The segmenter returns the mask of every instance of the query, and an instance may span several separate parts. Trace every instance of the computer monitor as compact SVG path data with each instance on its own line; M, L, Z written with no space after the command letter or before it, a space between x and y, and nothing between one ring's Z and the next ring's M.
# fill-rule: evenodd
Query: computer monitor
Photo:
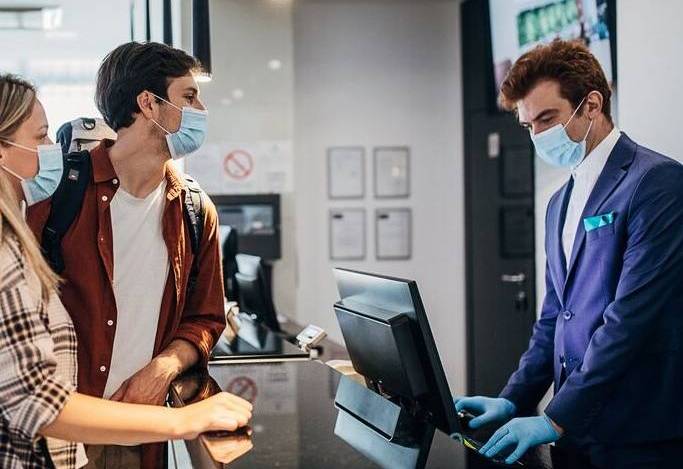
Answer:
M459 421L422 301L415 281L383 276L337 268L334 272L341 299L334 307L349 354L355 369L366 378L370 387L383 396L407 409L415 416L427 420L449 435L461 432Z
M236 259L238 270L235 274L235 278L237 285L240 299L239 304L240 310L254 315L273 331L280 331L280 328L273 302L270 286L260 257L244 254L237 254Z
M212 200L216 206L220 226L231 226L239 236L239 252L258 256L269 261L276 260L281 257L280 194L233 194L231 195L212 195Z

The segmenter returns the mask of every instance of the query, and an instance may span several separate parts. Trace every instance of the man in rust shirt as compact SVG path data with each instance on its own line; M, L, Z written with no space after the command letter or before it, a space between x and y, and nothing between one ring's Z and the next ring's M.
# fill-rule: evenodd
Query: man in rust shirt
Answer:
M220 263L217 212L207 197L202 194L205 210L202 236L197 254L198 272L194 289L187 291L193 259L190 232L184 217L185 180L170 161L198 150L205 137L207 117L193 73L199 68L196 60L180 50L156 43L128 43L117 48L106 57L98 73L96 103L105 120L117 133L116 141L105 140L91 152L92 174L80 212L62 240L61 250L65 265L61 297L75 324L78 340L78 390L83 393L127 402L164 405L170 382L183 371L197 363L206 363L211 350L224 328L222 272ZM92 447L88 447L89 467L163 467L163 454L158 446L146 448ZM51 206L48 200L31 208L27 220L40 240Z

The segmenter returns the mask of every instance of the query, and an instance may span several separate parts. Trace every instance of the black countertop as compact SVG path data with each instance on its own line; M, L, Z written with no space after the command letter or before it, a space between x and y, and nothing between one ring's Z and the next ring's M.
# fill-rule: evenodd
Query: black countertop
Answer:
M336 433L345 433L346 440L354 441L354 447L335 433L339 411L334 405L335 395L342 375L318 360L302 362L212 365L207 370L196 370L185 375L174 384L173 391L178 404L187 404L223 390L242 396L254 404L254 412L249 432L203 437L187 444L193 467L268 468L354 468L397 467L397 461L406 461L397 450L404 449L379 438L366 426L343 414ZM472 469L502 467L482 458L437 429L430 444L425 447L428 468L468 468ZM551 467L549 449L545 447L536 451L527 467ZM218 458L226 464L217 463Z

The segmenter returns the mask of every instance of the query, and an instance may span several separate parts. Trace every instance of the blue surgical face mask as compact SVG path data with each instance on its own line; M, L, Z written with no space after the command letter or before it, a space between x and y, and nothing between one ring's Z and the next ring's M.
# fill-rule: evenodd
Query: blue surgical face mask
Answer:
M63 174L63 156L60 144L40 145L34 149L18 144L14 142L6 141L6 143L25 150L37 153L39 166L38 172L33 178L25 178L19 175L3 164L2 168L7 172L20 180L25 199L28 206L36 204L51 197L54 193L59 185Z
M582 162L586 155L586 139L591 129L593 121L591 120L587 131L583 139L579 142L573 141L566 132L566 128L581 107L585 99L584 98L569 119L564 125L558 124L535 135L531 134L531 138L537 153L541 159L552 165L562 167L575 167Z
M181 120L179 129L175 132L170 132L153 119L152 121L167 134L166 139L170 154L173 159L178 159L183 157L198 150L204 142L206 137L208 111L185 106L182 109L170 102L152 93L150 93L154 96L181 111Z

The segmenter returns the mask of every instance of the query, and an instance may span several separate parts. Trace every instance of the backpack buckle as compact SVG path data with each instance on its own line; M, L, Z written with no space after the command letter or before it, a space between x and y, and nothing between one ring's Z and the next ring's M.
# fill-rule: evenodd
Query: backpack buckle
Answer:
M58 238L57 233L55 229L49 226L44 227L43 236L44 243L49 243L50 245L54 245L57 241L58 243Z

